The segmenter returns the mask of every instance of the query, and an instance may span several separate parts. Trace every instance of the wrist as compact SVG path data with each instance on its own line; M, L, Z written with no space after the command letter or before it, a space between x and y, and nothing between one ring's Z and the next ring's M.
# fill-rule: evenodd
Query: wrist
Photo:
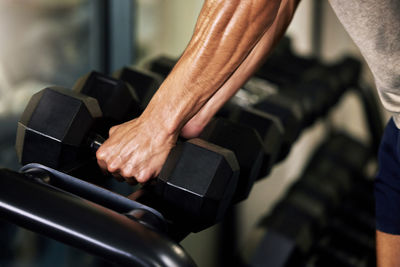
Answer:
M162 85L157 92L153 97L144 111L140 117L140 120L145 121L155 130L170 136L178 136L183 124L184 117L182 113L181 109L175 102L171 97L177 97L172 94L169 96L165 86Z

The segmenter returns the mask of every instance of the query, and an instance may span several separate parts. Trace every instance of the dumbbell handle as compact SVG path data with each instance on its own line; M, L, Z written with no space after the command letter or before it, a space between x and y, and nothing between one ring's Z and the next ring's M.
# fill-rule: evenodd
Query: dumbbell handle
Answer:
M105 138L97 134L94 134L94 133L88 138L88 142L89 146L93 153L96 153L100 146L105 142Z

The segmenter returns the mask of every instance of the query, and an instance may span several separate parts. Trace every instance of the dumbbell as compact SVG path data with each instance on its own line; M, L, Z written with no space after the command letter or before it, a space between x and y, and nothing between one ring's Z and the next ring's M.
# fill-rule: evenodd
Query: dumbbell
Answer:
M94 98L80 94L64 88L52 87L43 90L33 96L27 106L18 124L16 145L18 157L22 164L36 162L61 170L66 170L78 164L88 157L94 157L93 153L101 144L102 140L96 133L92 132L95 120L101 118L101 112L97 102ZM233 152L199 139L194 139L176 145L171 151L157 179L157 192L166 201L186 215L186 219L191 223L193 231L199 231L212 225L222 218L232 199L237 182L239 173L238 164Z
M321 194L310 195L309 191L302 189L298 186L294 186L290 191L287 197L276 205L270 215L263 219L253 232L251 241L252 245L246 248L243 256L245 260L246 266L295 266L304 261L307 255L313 251L314 245L329 222L333 213L332 209L336 203L336 197L326 197ZM318 191L318 187L314 190Z
M239 164L240 170L238 185L233 199L234 203L241 201L247 198L250 192L254 182L259 176L264 158L268 158L272 155L265 155L270 152L265 150L263 142L255 129L233 122L223 118L215 118L203 130L199 137L209 142L233 151L237 158Z
M249 266L286 266L295 259L295 263L299 264L299 255L307 255L313 245L312 240L316 241L327 225L331 225L338 211L348 208L346 199L353 193L353 189L356 184L356 180L353 176L353 170L346 165L336 163L325 149L331 150L339 144L343 145L347 144L345 151L354 149L352 157L344 154L342 160L356 156L354 151L359 151L361 154L353 165L361 165L366 159L364 147L357 142L352 142L350 138L340 135L335 135L327 141L323 143L313 156L303 175L288 191L286 198L278 204L267 218L262 221L254 232L257 238L252 241L252 249L247 251L246 262ZM335 227L340 228L337 222Z
M248 244L241 252L241 256L245 266L275 266L280 267L289 266L303 262L305 255L312 249L316 236L316 231L318 224L317 220L309 214L300 210L292 205L278 204L271 213L260 221L256 228L252 230Z
M280 124L282 144L280 153L277 159L279 161L285 158L289 152L292 145L299 135L303 127L304 111L298 99L288 97L281 94L279 89L274 88L269 85L267 81L261 81L257 78L251 78L237 93L220 111L218 114L222 116L226 116L239 123L248 124L252 127L257 128L260 123L270 124L266 121L264 123L262 118L268 117ZM263 132L259 134L263 137ZM242 108L234 108L238 106Z
M350 174L343 171L333 171L326 173L324 173L318 170L312 171L308 170L288 191L284 198L280 201L274 209L274 213L270 217L277 216L284 208L288 209L290 208L306 214L312 217L314 222L313 229L314 235L317 236L318 229L321 230L330 222L330 219L336 210L342 203L346 192L345 188L349 186ZM292 221L288 218L289 222Z
M341 194L339 204L330 221L329 231L340 233L334 236L346 235L342 238L349 240L354 239L360 246L373 247L374 231L375 228L373 216L373 211L368 211L364 206L374 207L372 184L362 180L355 174L354 169L343 163L348 155L340 157L342 162L333 161L328 151L320 151L336 147L337 152L339 152L337 147L332 145L341 142L346 142L348 147L353 153L353 157L357 157L360 162L365 162L367 159L366 155L368 151L357 142L348 137L340 135L330 139L327 143L323 144L306 170L307 176L298 182L298 186L301 185L309 191L315 196L318 192L322 192L321 188L328 187L335 189L338 199ZM320 176L318 183L314 181ZM357 147L360 154L357 156ZM310 183L313 179L314 183ZM304 182L308 182L307 186Z
M131 85L122 81L95 71L92 71L77 80L73 88L75 92L81 93L95 98L98 102L103 115L102 119L102 123L98 124L98 130L104 137L108 136L108 131L110 127L132 119L138 116L141 112L139 99L135 90Z
M305 127L312 124L316 119L326 115L326 114L338 101L343 93L352 86L357 84L360 70L360 63L356 60L348 57L329 65L319 63L307 70L302 75L301 80L296 84L284 86L281 92L288 97L294 98L299 100L306 111Z
M309 257L304 264L305 266L326 267L344 266L345 267L353 267L376 266L375 252L366 252L362 255L353 252L358 248L353 243L348 243L342 244L343 240L337 240L331 243L327 240L327 238L323 238L320 243ZM347 250L340 246L343 245L347 247Z
M276 84L280 87L285 86L289 84L296 84L300 82L304 72L318 64L318 61L314 58L310 58L300 57L295 55L291 47L291 39L287 37L283 37L280 41L277 46L272 53L268 58L264 64L258 69L255 75L259 77L267 80Z
M366 212L362 205L354 203L354 191L351 190L333 215L323 237L316 248L317 253L310 258L315 261L320 261L341 262L340 266L368 266L375 263L375 225L374 214L370 212ZM368 192L373 195L372 187ZM356 183L352 187L358 187Z
M336 172L341 174L336 175L336 180L342 179L346 176L348 181L342 181L346 184L341 191L345 192L351 192L350 195L353 201L354 201L365 207L366 211L373 213L374 201L372 192L373 190L373 182L365 177L365 169L372 158L371 150L363 144L343 133L338 132L331 135L327 141L323 143L315 153L308 165L305 172L316 172L317 169L319 173L328 173L328 174Z
M279 159L283 159L287 152L282 139L284 131L283 127L280 121L275 117L249 107L241 107L228 103L229 107L229 118L233 121L256 130L261 137L262 141L263 141L265 153L259 176L257 180L268 175L273 166Z
M290 146L293 144L298 137L302 129L303 123L303 119L304 113L298 101L288 98L283 96L278 93L270 96L264 100L254 105L254 108L277 117L281 122L284 128L284 133L283 137L284 143Z
M274 208L270 215L261 221L253 233L252 245L247 250L244 255L247 266L295 266L303 262L305 258L313 249L315 243L323 232L326 226L330 223L331 217L336 209L343 199L341 190L346 186L346 177L339 177L339 181L334 181L333 176L322 176L319 178L310 174L306 174L306 176L300 178L289 190L287 194Z
M362 65L359 59L349 56L345 56L336 62L328 66L327 73L332 74L325 78L334 85L333 88L336 95L334 98L338 99L343 93L347 89L358 86L361 73Z
M134 88L138 96L141 110L144 110L151 99L160 86L163 80L163 77L157 73L132 67L125 67L113 73L113 77L114 77L125 82Z
M282 122L279 117L259 110L251 107L241 107L228 103L229 107L229 117L231 120L256 129L264 141L264 147L269 151L268 155L272 155L263 162L264 164L262 174L267 175L273 164L274 164L284 159L290 151L291 144L285 136L285 129Z
M324 143L320 148L320 150L315 157L316 158L326 157L330 159L329 160L347 168L354 174L354 177L359 176L364 176L364 169L368 163L373 157L371 149L359 141L356 140L345 133L337 131L337 132L332 133L327 142Z
M160 56L153 58L148 62L147 63L148 69L160 75L164 78L166 78L171 71L175 65L177 61L177 59L164 55L160 55Z
M276 93L265 99L266 105L262 104L257 104L262 107L265 106L269 107L275 105L276 101L279 107L286 103L286 110L292 110L292 114L294 114L301 118L301 128L307 127L316 121L315 120L325 115L333 104L335 99L331 81L332 79L325 78L328 77L335 76L328 73L327 67L321 64L317 65L316 62L313 67L308 69L303 69L300 78L296 79L296 82L282 83ZM313 76L309 74L313 72Z
M338 100L343 92L350 87L356 85L358 81L360 70L360 62L353 58L347 57L331 65L325 65L320 63L315 59L295 56L291 50L290 45L290 40L283 40L282 44L280 44L272 55L255 75L274 83L280 87L279 93L287 98L295 100L301 104L304 110L304 126L306 127L312 124L318 118L324 115ZM283 64L283 62L290 62L291 64Z
M369 264L375 264L375 233L373 232L371 236L366 236L356 228L349 227L345 224L335 218L333 218L331 226L327 230L326 234L322 237L320 242L316 246L316 251L322 259L326 258L336 262L342 262L341 266L369 266Z

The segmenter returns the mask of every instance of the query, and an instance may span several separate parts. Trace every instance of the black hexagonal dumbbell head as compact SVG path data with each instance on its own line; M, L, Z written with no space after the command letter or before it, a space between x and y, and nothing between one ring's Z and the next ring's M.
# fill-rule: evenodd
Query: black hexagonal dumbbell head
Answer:
M162 55L152 59L151 59L149 63L148 61L149 69L154 72L157 73L165 78L171 71L177 62L177 59L164 55Z
M254 182L259 177L265 152L263 142L257 131L254 129L222 118L218 118L211 121L205 128L199 137L211 143L215 144L233 151L235 154L239 164L240 170L238 185L234 197L234 203L241 201L247 198L250 192Z
M189 141L181 143L172 149L159 175L156 192L171 206L180 212L181 219L190 224L191 231L197 232L211 226L222 219L227 209L230 204L236 188L239 174L239 167L237 161L233 152L224 148L209 143L200 139L193 139Z
M259 134L263 140L264 148L264 158L263 163L261 169L259 179L267 175L268 175L273 165L278 161L282 159L287 155L289 148L286 148L282 142L283 132L284 134L284 129L281 123L278 118L274 116L255 109L250 107L245 107L241 108L236 108L231 114L231 119L239 123L255 129Z
M57 87L50 87L42 90L32 96L18 124L16 143L16 148L18 157L21 164L26 164L34 162L43 164L53 168L64 169L71 167L84 158L88 157L90 150L83 144L87 141L88 134L95 123L102 115L96 99L88 96L76 93L68 89Z
M150 71L144 70L140 70L135 68L129 67L125 67L113 73L113 77L114 77L127 83L133 87L138 96L140 104L141 109L144 110L159 87L161 85L163 78L159 75Z
M299 135L301 131L303 123L303 111L299 101L287 98L282 95L278 93L270 96L264 100L254 105L254 108L275 116L279 118L285 130L283 138L284 142L288 144L288 145L292 145Z
M96 98L103 113L104 126L101 132L104 136L107 134L110 127L114 125L119 124L137 117L140 113L139 101L135 91L130 85L124 82L95 71L93 71L78 79L73 88L74 91Z

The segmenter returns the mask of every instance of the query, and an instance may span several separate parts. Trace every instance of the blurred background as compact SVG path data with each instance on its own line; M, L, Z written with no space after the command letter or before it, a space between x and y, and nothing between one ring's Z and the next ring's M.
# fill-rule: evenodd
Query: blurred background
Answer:
M138 0L134 1L120 0L116 1L90 0L1 0L0 8L0 167L15 169L19 168L14 151L15 133L18 119L31 95L48 85L72 86L78 77L93 69L109 73L125 65L143 65L148 59L161 54L177 57L181 54L190 38L203 2L196 0ZM309 154L325 135L327 130L327 123L345 129L360 140L367 142L369 137L358 98L349 92L325 120L320 121L303 133L286 160L274 168L269 177L255 184L249 198L238 206L239 212L239 246L246 247L246 238L254 225L262 215L266 214L287 188L299 175ZM311 0L303 0L299 6L294 19L287 33L291 37L295 51L301 55L315 55L327 62L333 61L347 53L362 59L358 50L336 18L327 1ZM100 263L89 256L24 230L0 221L1 237L0 266L54 266L55 261L59 262L58 266L86 266L94 262ZM191 235L183 241L182 245L200 266L217 266L219 225L202 232ZM365 83L373 87L373 79L367 67L364 65L362 78Z

